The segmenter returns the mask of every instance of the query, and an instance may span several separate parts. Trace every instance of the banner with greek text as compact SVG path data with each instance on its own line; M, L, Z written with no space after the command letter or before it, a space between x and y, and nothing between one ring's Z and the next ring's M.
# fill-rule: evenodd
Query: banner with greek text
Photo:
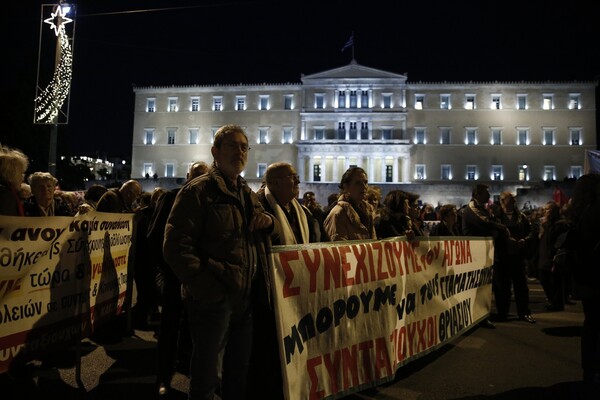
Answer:
M394 379L396 370L405 364L438 348L452 340L489 315L491 304L491 290L493 254L492 238L451 237L432 237L410 242L401 237L380 241L353 241L315 244L300 246L275 246L273 255L275 307L285 395L287 399L329 399L338 398Z
M94 329L121 312L127 291L128 262L135 215L91 212L77 217L2 217L0 224L0 373L7 371L12 363L21 363L34 359L59 346L74 343L89 335Z

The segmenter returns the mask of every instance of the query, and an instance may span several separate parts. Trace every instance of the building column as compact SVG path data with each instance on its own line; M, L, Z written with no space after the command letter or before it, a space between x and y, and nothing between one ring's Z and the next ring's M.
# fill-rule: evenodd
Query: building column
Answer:
M373 181L374 177L374 166L373 157L371 156L367 156L366 159L366 164L367 168L365 168L368 172L369 181Z
M310 156L309 157L309 168L308 181L312 182L313 180L314 182L313 170L314 172L314 157Z
M412 181L411 176L410 166L410 162L408 157L404 157L403 159L402 157L402 181L404 182L408 182Z
M339 182L339 178L338 163L338 157L334 155L333 174L332 180L335 182Z
M298 158L298 164L296 167L297 173L301 180L303 182L307 180L305 174L305 169L306 157L302 156Z
M393 176L392 181L395 182L399 182L398 163L398 157L394 157L393 162Z

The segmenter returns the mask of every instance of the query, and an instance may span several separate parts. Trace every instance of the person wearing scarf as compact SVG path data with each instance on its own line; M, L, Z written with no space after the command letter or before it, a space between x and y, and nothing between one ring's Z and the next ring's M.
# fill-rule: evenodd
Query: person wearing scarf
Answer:
M283 162L270 164L265 173L265 183L257 194L266 212L274 216L281 226L279 238L272 238L273 245L293 245L313 243L320 241L320 227L318 221L307 208L298 202L300 180L295 169L291 164ZM253 342L253 351L250 363L250 369L248 398L284 399L282 374L280 364L275 315L273 310L256 301L253 306L253 319L254 323Z
M328 215L324 222L325 229L332 242L333 241L377 239L374 223L374 211L372 206L366 200L368 185L367 173L361 167L350 167L343 175L340 184L340 195L336 204Z

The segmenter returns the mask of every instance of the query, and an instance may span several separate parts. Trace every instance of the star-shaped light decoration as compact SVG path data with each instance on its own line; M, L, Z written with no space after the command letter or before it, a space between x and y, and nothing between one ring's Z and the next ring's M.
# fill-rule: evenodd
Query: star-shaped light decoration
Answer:
M51 14L51 17L44 20L44 22L51 25L51 29L55 31L55 35L57 36L61 33L63 33L65 29L64 25L73 21L71 18L66 17L68 9L64 10L62 6L56 6L55 12Z

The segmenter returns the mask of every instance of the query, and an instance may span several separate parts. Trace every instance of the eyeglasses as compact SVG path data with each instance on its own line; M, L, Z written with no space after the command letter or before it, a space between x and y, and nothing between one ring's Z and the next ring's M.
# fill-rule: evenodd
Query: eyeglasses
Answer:
M228 149L234 151L239 149L242 153L247 153L247 152L252 149L246 144L230 142L226 142L221 144Z

